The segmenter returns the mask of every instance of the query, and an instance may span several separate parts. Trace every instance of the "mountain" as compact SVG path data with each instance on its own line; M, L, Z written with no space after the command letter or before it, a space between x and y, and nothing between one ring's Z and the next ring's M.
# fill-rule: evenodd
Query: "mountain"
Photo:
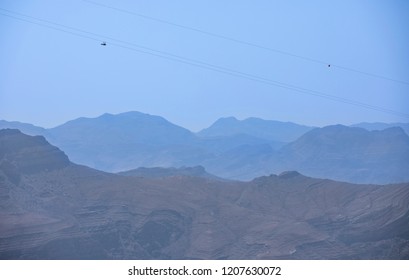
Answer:
M296 172L290 172L258 178L250 182L223 181L200 177L180 176L155 178L123 176L103 172L69 162L63 152L47 143L42 137L27 136L15 130L0 130L0 259L409 259L409 184L380 185L357 185L306 177Z
M197 134L205 143L204 147L211 152L213 156L204 159L200 164L206 167L211 173L224 178L239 180L250 180L258 176L265 175L271 173L271 167L268 160L275 155L276 151L288 143L296 139L313 128L288 122L284 122L265 120L257 118L250 118L240 121L233 117L221 118L209 127L197 133Z
M409 123L383 123L377 122L373 123L363 122L356 124L350 126L354 127L358 127L363 128L370 131L378 130L382 130L393 127L401 127L405 132L405 133L409 135Z
M271 161L277 157L277 151L268 144L258 144L254 145L243 145L235 147L217 155L207 160L203 161L202 165L212 174L231 180L251 180L259 176L267 175L272 173L272 168Z
M73 120L49 130L51 134L56 135L67 141L79 142L77 134L82 136L84 140L98 142L101 136L107 142L121 141L124 144L132 144L145 143L149 142L154 145L182 144L194 137L190 131L179 126L173 124L161 117L137 112L128 112L115 115L106 113L96 118L80 118Z
M137 112L129 112L116 115L105 114L95 118L80 118L66 123L48 131L50 135L50 142L66 151L74 162L90 166L101 170L117 172L143 166L148 167L160 166L165 167L170 167L186 165L193 165L189 162L195 163L195 157L203 157L205 152L191 143L195 141L195 135L186 129L171 123L161 117Z
M142 167L135 169L127 171L119 172L117 173L118 175L140 177L153 178L171 177L178 176L196 177L207 178L223 180L215 176L206 172L205 168L201 166L195 166L193 167L167 168L160 167L156 167L150 168Z
M41 127L35 126L31 124L14 121L11 122L3 120L0 120L0 129L4 129L8 128L13 129L17 129L26 134L29 135L35 136L36 135L46 135L46 129L45 129Z
M229 136L243 134L270 141L285 143L293 141L308 131L312 129L312 127L304 126L289 122L282 122L269 120L265 120L257 118L250 118L240 121L233 117L226 118L221 118L209 127L199 132L198 135L202 137L210 137Z
M274 160L274 171L281 171L290 169L299 171L310 176L359 183L376 183L409 182L409 141L409 137L400 127L393 127L380 131L370 131L360 128L354 128L338 125L315 129L305 134L295 141L283 147L279 152L279 157Z
M379 184L409 182L409 137L400 127L393 127L380 131L370 131L360 128L335 125L321 128L316 128L306 133L294 141L277 150L272 149L268 146L254 145L241 146L230 150L213 159L204 162L203 164L210 173L226 178L238 180L250 180L256 177L274 173L280 173L287 170L295 170L312 177L324 178L355 183L368 183Z
M35 136L33 137L23 134L17 129L2 129L0 132L0 156L2 159L2 163L6 164L9 168L4 169L5 171L15 173L20 171L24 173L31 173L41 171L46 171L61 168L67 166L69 163L68 157L59 149L48 144L48 143L43 136Z
M199 145L210 152L216 154L220 154L239 147L244 146L262 146L266 145L270 146L274 151L282 147L286 143L263 139L246 134L236 134L234 135L219 136L207 137L203 137L199 136L198 141Z
M115 115L105 114L96 118L79 118L52 129L47 130L47 138L53 144L64 150L74 162L82 164L98 169L111 172L115 172L143 167L163 167L163 168L201 165L212 168L211 164L223 154L232 150L248 145L262 147L268 144L273 149L278 149L283 143L246 134L239 134L209 137L203 137L196 135L188 130L173 124L161 117L137 112L128 112Z
M337 125L320 128L311 128L289 123L262 120L253 118L240 121L234 118L219 119L209 128L195 134L160 117L138 112L129 112L115 115L105 114L95 118L79 118L52 129L43 129L26 124L10 122L1 122L7 126L18 126L30 131L29 134L41 134L51 143L63 150L73 162L108 172L118 172L140 168L158 168L153 170L161 174L160 168L180 168L184 167L203 166L210 174L227 179L240 180L251 180L257 177L290 170L297 170L309 176L331 179L355 183L370 183L379 184L409 182L408 169L409 165L408 146L408 135L399 127L392 127L382 130L369 131L362 128ZM285 143L279 141L295 138L298 134L302 134L291 142Z

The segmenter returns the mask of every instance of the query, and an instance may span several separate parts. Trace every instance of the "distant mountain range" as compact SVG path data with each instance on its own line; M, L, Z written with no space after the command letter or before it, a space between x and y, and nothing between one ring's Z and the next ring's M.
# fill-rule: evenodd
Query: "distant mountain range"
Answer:
M140 168L152 168L156 167L171 168L202 166L211 173L222 178L238 180L250 180L256 177L289 170L296 170L309 176L332 179L356 183L373 183L380 184L405 182L409 181L409 136L405 131L409 124L360 123L350 127L339 125L316 128L290 123L251 118L240 121L232 117L219 119L211 126L195 134L184 128L173 124L161 117L137 112L129 112L116 115L105 114L95 118L80 118L51 129L45 129L24 123L0 121L0 128L16 128L30 135L42 135L54 145L65 151L70 159L74 162L104 171L117 172Z
M409 259L409 183L389 185L357 185L307 177L293 171L257 178L250 182L224 181L200 175L205 174L203 168L168 170L178 176L162 176L167 170L140 170L137 176L125 176L107 173L71 163L63 151L51 145L41 136L28 136L15 129L0 130L0 259L279 259ZM304 136L303 144L320 135L323 141L331 135L331 130L339 131L339 127L329 127L323 132L317 129ZM172 138L176 143L190 136L177 128L181 136ZM401 130L393 129L380 134L387 135L394 133L400 135ZM340 136L351 133L348 129L342 127ZM164 121L157 119L155 125Z

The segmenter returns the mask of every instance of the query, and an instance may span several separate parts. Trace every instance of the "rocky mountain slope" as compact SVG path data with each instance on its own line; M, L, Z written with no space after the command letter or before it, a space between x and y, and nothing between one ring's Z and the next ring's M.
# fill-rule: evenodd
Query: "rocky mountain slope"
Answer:
M399 127L393 127L378 131L370 131L360 128L353 128L339 125L315 129L305 134L295 141L287 145L280 150L279 160L280 164L279 169L284 170L297 170L310 176L360 183L377 183L382 184L394 182L402 182L409 181L409 140L409 136Z
M409 184L382 185L356 185L306 177L296 172L286 172L278 176L274 175L258 178L250 182L221 181L203 177L179 176L155 178L122 176L99 171L71 163L62 151L50 145L41 137L27 136L16 130L0 130L0 259L409 259Z

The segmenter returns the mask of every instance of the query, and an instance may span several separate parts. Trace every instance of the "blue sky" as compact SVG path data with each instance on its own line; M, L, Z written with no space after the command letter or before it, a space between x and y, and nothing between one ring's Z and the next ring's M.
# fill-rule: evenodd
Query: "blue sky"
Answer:
M360 122L408 122L409 118L340 102L255 81L140 52L141 46L237 71L272 81L403 113L409 115L409 1L317 1L223 0L192 1L184 0L164 1L154 0L92 0L98 3L121 9L127 13L80 0L63 1L49 0L1 0L0 6L0 119L28 122L45 127L52 127L81 116L94 117L106 112L117 113L134 110L162 116L175 123L195 131L208 126L219 117L234 116L241 119L251 116L318 126L338 123L349 124ZM300 56L301 58L243 44L148 19L134 14L143 15ZM402 83L355 72L374 74L406 82ZM101 46L100 41L106 41L108 46ZM37 24L45 24L54 28L47 28ZM341 66L354 70L342 70Z

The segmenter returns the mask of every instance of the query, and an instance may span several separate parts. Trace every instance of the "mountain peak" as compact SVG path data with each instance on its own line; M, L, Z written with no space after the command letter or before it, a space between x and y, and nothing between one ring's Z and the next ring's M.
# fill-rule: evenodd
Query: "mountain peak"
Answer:
M281 173L280 173L278 177L282 179L290 179L295 177L302 176L299 172L295 171L285 171Z
M198 135L206 137L233 136L231 135L245 134L270 141L285 142L290 142L295 140L306 132L313 128L288 122L283 122L270 120L266 120L258 118L248 118L244 120L238 120L233 117L219 119L209 127L199 132Z
M212 125L219 124L223 124L230 123L230 124L239 122L241 121L237 119L237 118L233 116L228 116L230 117L222 117L216 120L216 122Z
M49 144L43 136L29 136L20 132L18 129L2 129L0 132L0 162L4 163L6 162L13 165L20 171L26 173L32 173L49 170L53 170L65 167L70 163L68 157L59 149Z
M110 118L114 116L114 115L109 113L105 113L101 115L97 118Z
M148 114L137 111L127 111L129 112L124 112L116 114L106 113L105 113L98 117L99 118L122 118L126 117L129 118L133 118L137 117L138 118L146 116L147 117L152 117L153 115Z

